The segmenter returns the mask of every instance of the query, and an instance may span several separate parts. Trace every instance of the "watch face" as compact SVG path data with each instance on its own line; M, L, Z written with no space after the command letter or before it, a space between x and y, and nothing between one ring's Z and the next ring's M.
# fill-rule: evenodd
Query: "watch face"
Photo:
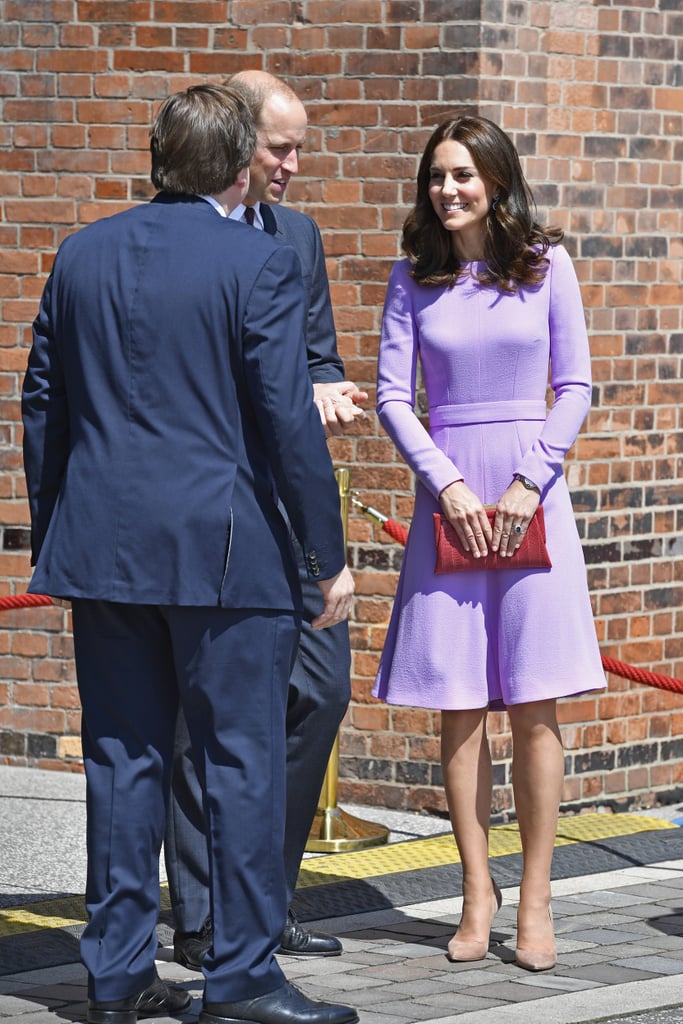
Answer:
M531 490L536 490L538 489L534 482L528 478L518 473L515 478L522 483L525 488Z

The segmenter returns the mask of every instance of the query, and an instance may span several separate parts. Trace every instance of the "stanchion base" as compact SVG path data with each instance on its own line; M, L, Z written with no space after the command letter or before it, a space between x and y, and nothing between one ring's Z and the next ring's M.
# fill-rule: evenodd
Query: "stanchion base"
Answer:
M316 814L306 847L306 852L326 853L351 851L383 844L388 841L389 829L381 824L366 821L353 816L336 807L329 809L319 809Z

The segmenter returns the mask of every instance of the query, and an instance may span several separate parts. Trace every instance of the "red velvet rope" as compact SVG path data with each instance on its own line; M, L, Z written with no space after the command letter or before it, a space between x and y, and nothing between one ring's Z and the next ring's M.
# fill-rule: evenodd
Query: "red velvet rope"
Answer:
M642 668L621 662L605 655L601 655L602 663L605 671L633 681L678 693L683 693L683 680L652 672Z
M602 663L605 671L636 682L677 693L683 693L683 680L667 676L625 663L602 654ZM387 517L359 501L356 497L351 501L368 516L381 524L383 529L398 543L405 547L408 534L407 528L394 520ZM47 595L22 594L0 597L0 611L17 608L51 605L53 600Z
M397 522L391 519L387 519L383 524L383 528L391 537L404 546L407 542L408 530Z
M15 595L0 597L0 611L11 609L39 606L52 605L53 603L52 598L46 595L24 594Z

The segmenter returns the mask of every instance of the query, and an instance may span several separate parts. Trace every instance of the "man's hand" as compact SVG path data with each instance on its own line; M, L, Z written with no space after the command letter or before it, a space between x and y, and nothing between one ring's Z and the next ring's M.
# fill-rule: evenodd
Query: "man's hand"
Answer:
M355 585L349 569L345 566L337 575L329 579L316 581L324 597L324 610L310 623L313 629L322 629L334 625L347 619L350 613Z
M356 418L365 417L365 412L360 406L368 397L367 393L359 389L356 384L350 381L337 382L313 383L314 401L319 411L324 428L327 436L339 436L349 429Z

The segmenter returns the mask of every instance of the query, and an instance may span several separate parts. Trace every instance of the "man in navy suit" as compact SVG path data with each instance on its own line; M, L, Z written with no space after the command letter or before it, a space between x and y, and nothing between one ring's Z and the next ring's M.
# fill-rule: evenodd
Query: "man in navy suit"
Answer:
M288 681L297 644L302 605L297 569L279 499L303 550L308 575L319 587L323 606L313 626L330 627L347 617L354 587L345 560L337 489L306 370L304 335L305 292L295 251L227 218L246 192L256 135L248 107L234 89L199 85L166 100L155 121L151 141L154 200L89 226L63 242L41 300L23 393L26 473L31 510L34 574L29 590L72 600L76 667L82 705L88 817L87 923L80 947L89 978L88 1024L134 1024L138 1018L184 1012L191 1002L186 992L164 985L155 972L158 872L179 700L183 708L203 789L211 883L212 950L205 960L204 1024L245 1021L267 1024L342 1024L358 1020L352 1008L312 1001L286 982L275 956L288 901L282 856L285 792L285 721Z
M321 418L328 434L342 434L362 412L360 404L367 396L352 383L344 380L344 366L338 354L323 248L318 227L309 216L281 205L289 181L299 170L299 151L305 140L307 118L303 105L287 84L263 71L244 71L228 81L247 100L257 125L257 148L250 165L250 186L245 200L230 213L293 247L300 257L306 294L306 341L308 372ZM287 714L287 797L285 839L285 868L290 902L317 806L330 753L350 697L350 651L347 622L322 631L311 625L320 611L320 592L307 578L303 555L294 537L302 583L305 611L298 653L290 681ZM177 962L198 971L211 942L206 851L200 788L193 769L191 747L180 716L171 808L165 842L166 867L175 922L174 951ZM296 955L335 956L343 951L338 938L304 928L290 909L281 937L280 952Z

